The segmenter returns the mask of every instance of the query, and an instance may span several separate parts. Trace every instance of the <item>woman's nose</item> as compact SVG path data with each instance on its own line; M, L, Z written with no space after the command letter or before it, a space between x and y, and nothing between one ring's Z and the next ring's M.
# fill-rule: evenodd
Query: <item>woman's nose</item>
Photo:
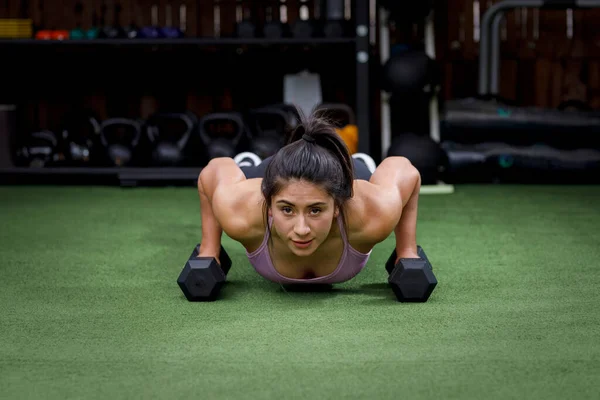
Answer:
M310 228L306 222L304 218L299 218L294 227L294 232L299 236L303 236L307 235L310 231Z

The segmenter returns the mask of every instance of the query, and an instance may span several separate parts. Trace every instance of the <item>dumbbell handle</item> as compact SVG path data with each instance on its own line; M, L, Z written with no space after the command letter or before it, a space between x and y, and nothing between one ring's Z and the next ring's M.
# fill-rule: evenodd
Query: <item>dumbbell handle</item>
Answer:
M135 128L135 134L134 138L131 143L132 146L137 146L140 139L141 133L141 124L137 121L132 119L126 118L110 118L103 121L100 125L100 136L101 142L104 147L108 147L108 141L104 133L105 129L110 126L115 125L126 125L131 126Z
M225 275L227 275L230 269L231 265L231 260L225 250L223 246L221 245L220 249L219 258L219 263ZM190 255L189 259L195 258L199 255L200 243L198 243L193 250L191 255Z

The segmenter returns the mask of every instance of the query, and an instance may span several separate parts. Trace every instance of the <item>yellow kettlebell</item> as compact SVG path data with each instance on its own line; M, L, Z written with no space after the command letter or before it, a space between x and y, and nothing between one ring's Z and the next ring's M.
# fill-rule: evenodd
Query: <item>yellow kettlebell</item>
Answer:
M350 154L354 154L358 152L358 128L355 122L355 116L351 107L342 103L323 103L317 107L317 110L324 111L325 116L340 123L341 127L335 129L338 135L342 138L349 150Z

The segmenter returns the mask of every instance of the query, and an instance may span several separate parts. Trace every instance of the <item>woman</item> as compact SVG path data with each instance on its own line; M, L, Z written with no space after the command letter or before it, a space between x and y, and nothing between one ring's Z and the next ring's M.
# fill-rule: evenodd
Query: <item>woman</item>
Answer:
M202 224L202 237L199 255L218 258L223 232L244 246L250 262L259 274L270 281L282 284L333 284L350 280L364 268L375 245L383 241L393 232L396 239L397 262L400 258L418 258L416 239L417 205L421 181L419 173L405 157L391 157L384 159L371 175L362 163L353 158L332 124L316 115L304 118L291 134L288 144L256 167L244 167L246 174L232 158L215 158L200 173L198 181Z

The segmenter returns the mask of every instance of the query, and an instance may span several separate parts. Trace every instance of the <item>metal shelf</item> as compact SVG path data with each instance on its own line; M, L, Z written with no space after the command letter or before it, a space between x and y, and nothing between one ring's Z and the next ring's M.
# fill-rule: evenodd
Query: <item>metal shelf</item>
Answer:
M289 38L280 38L276 39L264 38L170 38L144 39L99 39L77 40L48 40L26 39L0 39L0 46L5 47L31 46L40 47L83 47L112 46L117 47L128 46L158 46L169 45L194 46L199 47L206 46L210 47L217 46L259 46L292 45L301 46L324 45L353 44L356 43L356 38L326 38L318 37L309 39Z
M120 168L116 167L110 168L96 167L55 167L43 168L12 167L8 168L0 168L0 184L6 185L29 184L53 184L76 185L117 185L129 187L134 186L158 185L195 186L202 167L149 167L145 168L127 167Z

